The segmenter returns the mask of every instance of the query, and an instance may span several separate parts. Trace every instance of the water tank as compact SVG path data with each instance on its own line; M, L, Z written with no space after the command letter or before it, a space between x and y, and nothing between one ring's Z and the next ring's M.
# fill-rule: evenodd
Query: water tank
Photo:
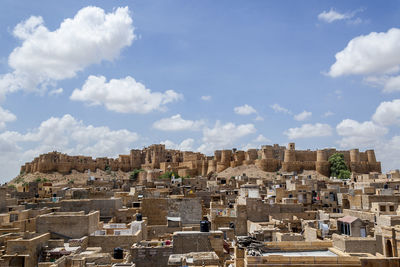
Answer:
M384 184L384 189L388 189L389 188L388 184Z
M123 259L123 249L119 247L115 248L114 249L114 259Z
M136 221L142 221L142 214L141 213L137 213L136 216Z
M234 229L235 228L235 224L232 222L229 223L229 228Z
M200 232L209 232L210 224L211 223L207 220L203 220L201 221L200 222Z

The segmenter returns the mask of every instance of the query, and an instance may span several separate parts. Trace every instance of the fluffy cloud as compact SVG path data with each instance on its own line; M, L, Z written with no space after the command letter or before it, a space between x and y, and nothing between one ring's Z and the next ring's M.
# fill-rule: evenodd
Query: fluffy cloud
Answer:
M324 117L329 117L334 115L334 113L330 111L328 111L324 113L323 116Z
M200 152L208 154L213 152L214 150L228 147L234 145L236 141L243 137L256 132L256 129L253 124L246 124L236 125L232 123L221 124L218 120L213 128L207 127L203 129L203 135L202 139L203 143L198 149Z
M110 110L122 113L139 113L143 114L158 110L162 111L166 109L165 105L169 103L180 100L184 97L172 90L168 90L163 93L159 92L153 92L145 87L142 83L135 81L135 79L129 76L122 79L112 79L107 83L105 76L89 76L82 88L83 89L75 89L70 98L72 100L85 102L91 105L104 105L109 110Z
M236 107L235 106L234 111L236 114L243 115L249 115L255 113L257 113L257 111L251 106L247 104L244 104L246 105Z
M129 150L139 138L139 134L124 129L120 130L112 130L107 127L97 127L90 125L86 125L82 122L67 114L60 118L54 117L42 122L38 128L31 130L26 133L22 133L7 131L0 134L0 148L2 152L0 156L0 167L3 171L1 178L5 180L16 176L20 165L27 161L31 161L36 156L41 153L45 153L55 150L74 155L79 154L90 155L96 157L108 156L109 157L115 157L121 153L129 153Z
M184 140L179 144L177 144L169 140L167 140L160 143L165 145L167 149L172 149L184 151L193 151L193 149L194 139L190 138Z
M371 121L366 121L361 123L354 120L349 119L345 119L336 126L336 131L342 138L339 142L340 146L344 148L365 147L371 146L377 143L377 140L383 136L388 133L388 129L382 126L378 125Z
M291 114L291 111L283 107L276 103L270 106L275 112L280 113Z
M331 23L335 21L344 20L348 20L354 17L356 13L362 11L361 9L354 11L350 13L341 13L337 11L336 11L332 8L328 11L324 11L319 14L318 17L319 20L327 23ZM350 22L357 24L361 22L361 20L362 19L358 18Z
M372 117L373 121L377 123L385 126L396 125L400 126L400 99L395 99L395 100L387 102L383 102L377 107L376 111Z
M393 136L391 139L380 142L378 146L377 146L375 150L376 154L378 160L382 162L382 167L383 171L395 170L400 168L399 160L400 156L400 150L395 148L400 148L400 136L396 135L398 136Z
M9 111L4 109L0 106L0 130L5 128L6 127L6 123L9 122L15 121L17 119L15 115Z
M383 91L387 93L396 92L396 91L400 91L400 76L394 76L386 79L382 79L384 80L384 86Z
M301 127L291 128L284 132L285 135L290 139L311 138L316 137L332 136L332 129L330 125L326 124L317 123L315 124L303 124Z
M329 75L333 77L354 74L366 75L376 73L386 73L399 70L400 58L400 29L393 28L386 32L379 33L373 32L364 36L359 36L351 40L345 49L336 54L336 62L330 67Z
M302 121L306 120L312 116L312 112L304 111L298 114L294 115L294 119L298 121Z
M65 19L55 31L50 31L44 24L43 18L33 16L17 25L13 32L14 36L22 41L21 46L15 48L9 56L8 63L14 72L0 76L0 95L4 96L7 93L22 89L29 90L44 89L49 85L53 85L60 80L75 77L77 73L92 64L100 63L104 60L111 61L115 59L123 48L130 45L135 37L134 30L128 7L115 9L112 13L107 13L101 8L89 6L81 9L73 18Z
M206 96L201 96L201 99L204 101L210 101L212 97L209 95L204 95Z
M50 95L58 95L63 93L63 88L58 88L60 89L55 89L50 91L49 94Z
M266 137L261 134L259 135L249 143L248 143L242 147L241 146L241 150L247 151L249 149L259 148L261 144L262 145L263 145L267 143L271 143L272 141Z
M254 139L253 142L262 143L267 143L272 141L261 134L257 136L258 137Z
M180 114L176 114L176 115L166 118L159 120L153 123L153 127L156 129L164 131L173 131L192 130L198 130L203 126L205 122L202 120L195 121L189 120L184 120L181 116Z
M400 91L400 76L395 74L399 72L400 68L400 29L393 28L385 32L373 32L367 35L358 36L350 41L346 47L346 48L336 54L336 62L331 66L328 74L332 77L336 77L348 75L366 75L365 81L372 83L376 83L383 86L383 90L386 92Z

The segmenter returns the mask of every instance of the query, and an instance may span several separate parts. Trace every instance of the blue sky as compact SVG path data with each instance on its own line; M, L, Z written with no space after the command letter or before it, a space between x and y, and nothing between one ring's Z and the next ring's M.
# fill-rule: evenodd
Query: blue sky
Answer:
M387 0L384 4L372 1L159 1L1 1L0 28L0 167L0 181L6 181L18 174L19 166L41 153L56 150L71 154L114 157L131 149L162 142L169 148L188 149L211 154L214 149L259 147L265 144L296 142L298 149L335 147L339 149L374 148L385 170L399 168L400 148L400 70L400 2Z

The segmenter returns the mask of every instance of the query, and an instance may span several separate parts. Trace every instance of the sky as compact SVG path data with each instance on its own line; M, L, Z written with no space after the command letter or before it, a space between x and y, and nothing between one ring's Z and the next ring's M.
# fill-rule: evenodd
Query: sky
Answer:
M120 154L128 154L130 149L163 142L167 148L198 151L211 156L216 149L237 149L259 148L263 145L296 142L296 149L374 149L384 171L400 168L400 2L387 0L384 4L377 1L242 1L230 0L210 1L181 0L103 1L26 1L4 0L0 3L0 120L0 182L6 182L19 174L20 166L40 154L55 151L76 155L116 157Z

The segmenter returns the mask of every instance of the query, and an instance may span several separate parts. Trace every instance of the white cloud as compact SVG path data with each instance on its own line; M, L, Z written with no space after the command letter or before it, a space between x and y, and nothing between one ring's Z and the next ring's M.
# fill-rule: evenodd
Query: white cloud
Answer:
M167 149L171 149L183 151L193 151L193 149L194 139L190 138L184 140L179 144L177 144L169 140L167 140L160 143L165 145Z
M398 134L397 136L393 136L391 139L380 142L378 146L376 146L375 153L376 151L376 156L378 161L381 161L382 169L383 171L387 171L391 170L400 169L400 165L399 161L400 155L400 149L395 149L400 147L400 137Z
M262 116L258 115L257 116L254 120L257 121L264 121L264 118Z
M206 123L202 120L193 121L191 120L184 120L179 113L168 118L164 118L153 123L153 127L156 129L164 131L173 131L194 130L200 130L200 128Z
M253 124L246 124L236 125L232 123L221 124L218 120L213 128L209 128L207 127L203 129L203 135L202 139L203 143L198 149L198 151L208 154L213 152L215 150L230 147L234 145L236 141L243 137L256 132L256 129Z
M0 178L6 179L10 179L16 176L18 172L19 166L28 161L31 161L41 153L45 153L56 150L73 155L89 155L95 157L116 157L120 154L129 152L133 145L139 138L139 134L124 129L120 130L112 130L107 127L97 127L90 125L86 125L82 122L67 114L60 118L54 117L42 122L39 127L31 130L26 133L22 133L7 131L0 134L0 149L2 152L0 155L0 167L3 171Z
M312 116L312 112L304 111L298 114L294 115L294 119L298 121L303 121L308 119Z
M105 76L89 76L82 88L83 89L75 89L70 98L71 100L87 102L90 105L104 105L109 110L110 110L122 113L138 113L143 114L158 110L164 111L166 109L165 105L169 103L183 99L183 96L172 90L168 90L163 93L159 92L153 92L145 87L142 83L135 81L135 79L129 76L122 79L112 79L107 83Z
M388 126L395 125L400 126L400 99L394 99L396 100L381 103L377 108L372 118L372 121L359 122L351 119L345 119L336 126L336 131L342 138L337 142L341 147L346 149L353 148L368 149L375 148L377 160L382 162L382 170L387 171L393 169L400 168L399 160L400 156L400 150L396 148L400 147L400 135L395 135L390 138L385 137L389 132Z
M275 112L280 113L291 114L291 111L283 107L276 103L270 106Z
M342 13L338 12L332 8L328 11L324 11L319 14L318 17L319 20L327 23L331 23L335 21L345 20L349 22L347 23L354 24L359 24L363 21L361 20L363 19L359 18L352 19L356 14L364 10L362 9L358 9L352 12Z
M326 124L317 123L315 124L304 124L300 127L294 128L290 128L286 131L284 133L290 139L310 138L317 137L331 136L332 134L332 129L330 125Z
M340 13L331 8L329 11L324 11L318 15L318 19L325 22L330 23L335 22L333 21L348 19L354 16L352 14Z
M330 111L328 111L324 113L323 116L323 117L327 117L335 115L334 114L334 113Z
M201 96L201 99L204 101L210 101L212 97L209 95L204 95L206 96Z
M93 64L97 64L105 60L110 61L115 59L123 48L130 45L135 37L128 7L118 8L110 13L105 13L103 9L96 7L90 6L80 9L73 18L65 19L55 31L50 31L44 24L43 18L33 16L17 25L13 32L14 36L22 41L21 46L15 48L9 56L8 63L14 72L0 76L0 95L3 96L7 93L23 89L30 90L44 89L49 85L53 85L60 80L75 77L78 72Z
M261 134L257 136L258 137L254 139L249 143L248 143L240 148L241 150L246 151L249 149L259 148L261 144L262 145L263 145L267 143L271 143L272 141Z
M50 95L58 95L63 93L63 88L58 88L60 89L55 89L50 91L49 94Z
M253 142L262 143L268 143L272 141L261 134L257 136L258 137L254 139Z
M394 76L386 79L385 82L383 90L384 92L389 93L393 92L400 91L400 76Z
M234 111L236 114L243 115L249 115L255 113L257 113L257 111L251 106L247 104L244 104L246 105L236 107L235 106Z
M358 36L350 41L346 47L335 55L336 61L330 68L329 75L332 77L336 77L348 75L363 75L367 76L366 81L384 83L384 92L391 92L400 90L400 81L398 77L392 75L400 70L400 29L392 28L386 32L376 33L378 32L373 32L367 35Z
M387 102L382 102L377 108L373 116L372 117L373 121L377 123L385 126L396 125L400 126L400 99L394 99L394 100Z
M9 111L4 109L0 106L0 129L4 129L6 127L6 123L11 122L16 120L17 118L14 114ZM1 148L0 150L1 152Z
M340 146L344 148L348 148L367 147L372 146L383 136L388 133L388 128L378 125L371 121L366 121L361 123L354 120L349 119L345 119L336 126L336 132L343 138L339 142Z

